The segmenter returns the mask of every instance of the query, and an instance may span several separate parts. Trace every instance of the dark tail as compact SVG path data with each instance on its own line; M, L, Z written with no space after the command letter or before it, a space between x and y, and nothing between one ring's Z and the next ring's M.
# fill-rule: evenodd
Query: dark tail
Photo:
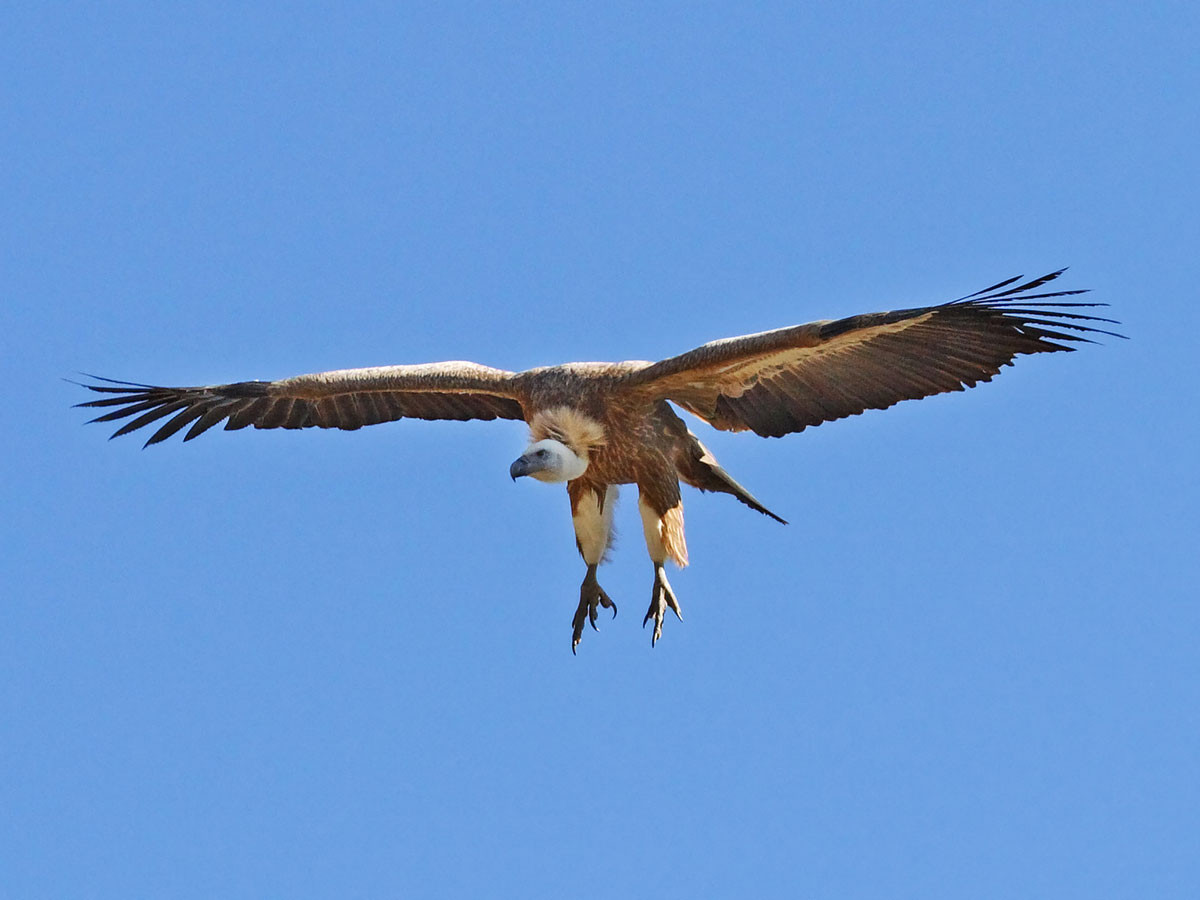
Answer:
M786 520L769 510L720 466L714 463L707 467L714 486L703 485L695 485L702 490L718 491L730 494L749 507L783 524L788 524Z
M681 476L685 482L702 491L718 492L730 494L749 507L783 524L788 524L786 520L769 510L719 465L713 454L688 430L688 451L683 459L677 459L677 465Z

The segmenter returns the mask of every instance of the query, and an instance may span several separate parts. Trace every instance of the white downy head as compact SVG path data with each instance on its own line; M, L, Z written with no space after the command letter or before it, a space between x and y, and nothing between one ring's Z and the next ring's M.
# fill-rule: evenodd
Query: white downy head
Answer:
M583 475L587 468L587 460L580 457L565 444L552 438L548 438L531 443L523 455L513 462L510 468L510 474L514 480L519 477L527 475L545 483L559 483L573 480Z

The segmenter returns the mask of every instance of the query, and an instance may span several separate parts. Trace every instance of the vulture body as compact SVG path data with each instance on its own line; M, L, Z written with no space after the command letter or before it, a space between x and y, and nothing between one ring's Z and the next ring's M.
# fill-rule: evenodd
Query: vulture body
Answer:
M703 491L723 492L783 523L725 471L672 408L672 403L719 429L776 437L847 416L988 381L1018 355L1072 350L1089 333L1113 334L1093 324L1112 321L1078 311L1103 304L1060 300L1084 291L1042 291L1061 271L1023 283L1015 277L950 303L812 323L713 342L661 362L574 363L513 373L463 361L333 371L273 381L252 381L200 387L158 387L99 378L84 387L107 396L78 405L106 409L94 423L130 418L113 437L165 420L145 443L154 445L186 428L185 442L224 421L224 429L325 427L349 430L403 418L470 420L515 419L528 422L532 442L510 468L511 476L566 483L579 551L587 567L573 624L572 649L576 648L588 621L595 627L598 608L616 608L595 577L608 548L618 484L636 484L646 543L654 568L652 599L643 624L654 621L652 644L658 641L667 609L683 617L664 570L666 560L687 565L680 481Z

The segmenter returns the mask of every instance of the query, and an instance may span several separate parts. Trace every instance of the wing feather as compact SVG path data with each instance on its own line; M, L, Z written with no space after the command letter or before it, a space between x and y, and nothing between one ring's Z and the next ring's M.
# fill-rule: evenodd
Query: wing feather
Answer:
M106 422L118 420L158 406L162 403L162 399L156 398L131 404L119 409L89 420L88 424ZM97 405L102 404L106 406L111 405L118 399L122 402L129 404L127 398L112 398L102 401L98 401Z
M241 404L237 410L231 414L225 426L225 430L239 430L250 426L258 419L268 414L271 407L272 401L270 397L261 397Z
M107 422L137 416L117 430L113 436L124 435L171 415L151 436L145 445L159 443L190 425L183 440L191 440L224 420L225 430L316 427L354 430L369 425L406 418L464 420L523 419L523 410L512 381L513 373L466 362L451 362L414 366L397 366L333 371L270 382L255 381L197 387L161 387L90 376L95 382L81 385L104 397L76 405L106 410L92 422Z
M233 401L222 402L215 401L202 403L204 411L188 430L183 439L186 442L194 439L220 422L230 413Z
M668 399L724 430L752 430L763 436L778 436L872 409L884 409L898 402L966 388L990 380L1019 355L1074 350L1073 344L1094 342L1090 335L1124 336L1098 327L1097 323L1120 324L1079 310L1107 305L1056 299L1086 293L1080 290L1038 291L1058 278L1064 269L1026 282L1018 276L942 305L854 316L717 341L627 374L623 384L649 401Z
M147 446L163 441L175 434L183 427L203 414L205 408L193 406L184 409L157 430L146 443Z
M120 436L140 428L167 415L178 411L187 405L187 400L174 400L164 404L158 405L129 422L115 432L112 437Z

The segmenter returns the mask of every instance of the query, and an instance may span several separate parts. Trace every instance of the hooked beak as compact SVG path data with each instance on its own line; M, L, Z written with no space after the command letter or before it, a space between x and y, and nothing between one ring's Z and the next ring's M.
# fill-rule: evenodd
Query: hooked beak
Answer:
M520 477L530 475L535 469L530 459L526 456L521 456L510 465L510 476L514 482Z

